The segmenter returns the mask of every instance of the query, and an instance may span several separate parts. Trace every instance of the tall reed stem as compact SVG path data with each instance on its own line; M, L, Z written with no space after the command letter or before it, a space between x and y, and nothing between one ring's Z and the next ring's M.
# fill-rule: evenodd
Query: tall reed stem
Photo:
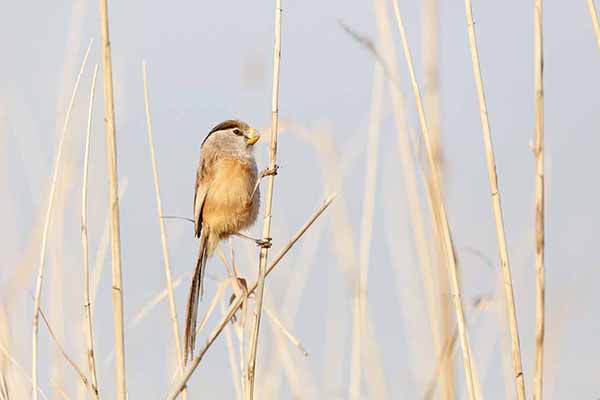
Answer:
M439 0L424 0L423 5L422 19L423 23L421 43L422 65L424 73L422 83L425 108L427 111L428 123L431 133L435 158L443 185L444 181L444 158L441 135L440 63L439 56L440 29ZM436 305L430 306L430 320L432 324L434 343L438 355L441 356L443 348L442 343L450 339L453 329L452 312L451 307L445 297L438 297ZM443 361L442 371L440 375L440 381L441 399L446 400L451 400L455 399L454 364L451 357L445 357ZM444 264L437 262L435 275L429 275L438 282L437 293L445 293L449 292L448 276L444 276ZM439 258L441 252L437 246L435 258ZM424 275L424 280L428 280L427 275ZM432 266L427 267L432 270ZM441 340L442 336L446 340Z
M269 169L273 171L276 167L276 160L278 128L279 88L279 83L281 52L281 19L282 13L281 0L276 0L275 15L275 41L273 55L272 109L272 123L269 152ZM260 250L258 285L258 290L256 298L256 313L255 322L253 330L246 378L247 379L246 390L246 400L252 400L254 397L254 387L258 341L262 309L268 252L268 248L264 247ZM263 227L263 238L270 238L270 233L274 185L274 175L268 176L268 184L265 205L265 211Z
M89 159L91 136L97 75L99 66L96 64L94 69L89 102L87 127L85 145L82 188L81 221L82 245L82 250L84 269L84 316L86 325L85 328L88 366L94 399L99 399L94 347L92 316L90 293L90 285L87 222L88 175Z
M545 321L545 267L544 263L545 255L545 204L544 181L544 106L543 71L543 0L535 0L534 9L534 45L535 103L535 119L536 131L535 146L536 170L535 174L536 214L536 257L535 261L536 277L536 356L534 386L534 400L542 400Z
M109 190L109 199L111 211L111 239L112 261L112 288L115 356L116 396L117 400L126 400L127 394L126 390L124 332L121 256L120 229L118 189L117 153L116 144L115 112L112 75L111 48L109 33L108 10L107 0L100 0L100 8L102 43L102 55L104 94L104 104L108 170Z
M152 167L157 207L159 225L160 229L161 241L167 289L172 330L176 351L178 371L183 371L183 356L177 319L176 306L174 296L173 284L169 254L166 233L163 216L163 211L160 190L160 184L154 146L153 133L150 111L147 76L147 67L145 62L143 62L143 76L145 107L148 138ZM184 399L188 397L185 389L182 394Z
M354 400L360 398L361 388L361 379L363 371L362 365L368 351L364 345L366 336L368 279L369 262L373 231L373 223L377 177L378 150L384 87L384 75L383 68L379 63L375 63L371 95L371 107L369 125L367 136L367 153L365 171L364 192L358 256L358 274L355 285L352 339L352 351L350 371L349 397Z
M520 344L512 280L507 248L498 180L497 176L495 159L485 97L481 74L477 44L472 12L471 0L465 0L466 16L473 72L479 101L480 112L489 181L499 252L505 298L505 303L511 340L513 367L517 396L519 400L525 400L525 386L522 368Z
M446 254L446 259L456 315L459 336L462 350L466 384L469 399L475 399L475 394L473 378L473 366L468 335L466 327L459 277L455 253L443 198L438 168L422 100L414 69L414 65L409 47L404 25L397 0L393 0L394 11L408 68L417 108L421 129L426 149L431 178L433 194L437 210L433 212L439 221L439 225L443 239L443 247Z
M41 300L42 287L48 236L56 191L58 176L62 162L64 144L72 110L84 68L93 42L91 40L86 51L72 92L70 101L68 105L62 130L59 141L50 188L50 192L46 212L41 244L38 272L36 280L36 287L34 299L34 309L32 333L32 396L33 400L38 400L38 369L38 349L39 319Z

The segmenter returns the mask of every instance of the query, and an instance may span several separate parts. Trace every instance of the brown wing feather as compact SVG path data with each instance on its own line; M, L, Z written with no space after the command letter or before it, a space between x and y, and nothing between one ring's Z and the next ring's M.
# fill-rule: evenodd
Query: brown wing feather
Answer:
M204 190L201 181L200 171L198 171L196 178L194 198L193 209L194 207L195 236L199 239L202 227L202 210L206 194L206 190Z
M198 239L201 233L203 222L202 216L205 199L212 179L211 168L209 168L207 164L213 164L212 160L202 156L198 168L196 176L194 199L194 205L193 203L194 211L195 231L195 235Z

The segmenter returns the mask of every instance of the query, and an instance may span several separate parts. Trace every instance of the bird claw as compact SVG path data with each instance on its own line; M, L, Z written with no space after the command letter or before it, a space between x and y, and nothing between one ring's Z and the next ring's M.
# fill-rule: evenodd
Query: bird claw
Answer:
M262 248L270 248L272 245L272 238L265 238L263 239L257 239L256 242L257 246L261 247Z
M272 168L266 168L260 172L260 177L262 178L272 175L272 176L277 175L279 167L280 166L276 165Z

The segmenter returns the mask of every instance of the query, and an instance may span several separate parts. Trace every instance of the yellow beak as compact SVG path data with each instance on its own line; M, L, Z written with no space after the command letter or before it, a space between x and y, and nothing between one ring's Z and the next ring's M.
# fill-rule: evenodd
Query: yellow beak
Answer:
M248 130L247 143L249 145L254 145L260 139L260 135L255 129L251 128Z

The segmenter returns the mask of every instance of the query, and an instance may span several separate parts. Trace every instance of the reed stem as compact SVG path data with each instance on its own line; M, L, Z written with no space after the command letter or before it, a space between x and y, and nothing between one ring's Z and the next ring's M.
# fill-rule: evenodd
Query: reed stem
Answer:
M272 125L270 138L269 155L269 170L275 170L276 166L278 127L279 95L279 83L281 52L281 21L282 11L281 0L275 0L276 4L275 11L275 41L273 53L273 72L272 95ZM250 344L250 350L246 378L247 382L245 387L247 400L252 400L254 397L254 383L255 379L257 351L264 293L264 289L268 256L268 248L264 247L260 250L258 285L258 291L256 297L256 316ZM271 174L268 178L263 227L263 238L269 238L270 234L273 200L274 184L275 176Z
M513 286L503 219L503 214L497 176L495 159L483 85L472 12L471 0L465 0L466 16L473 71L479 102L480 112L490 189L497 236L501 268L503 278L502 285L504 289L506 309L511 340L513 367L517 396L518 400L525 400L525 387L522 366L519 333L514 299Z
M104 104L108 170L109 190L109 200L111 212L111 239L112 261L112 288L115 356L116 398L120 400L126 400L127 395L126 388L124 329L121 257L120 225L119 210L118 187L117 153L116 144L115 112L112 73L111 48L109 33L108 10L108 0L100 0L100 9L102 41L102 55L104 94Z

